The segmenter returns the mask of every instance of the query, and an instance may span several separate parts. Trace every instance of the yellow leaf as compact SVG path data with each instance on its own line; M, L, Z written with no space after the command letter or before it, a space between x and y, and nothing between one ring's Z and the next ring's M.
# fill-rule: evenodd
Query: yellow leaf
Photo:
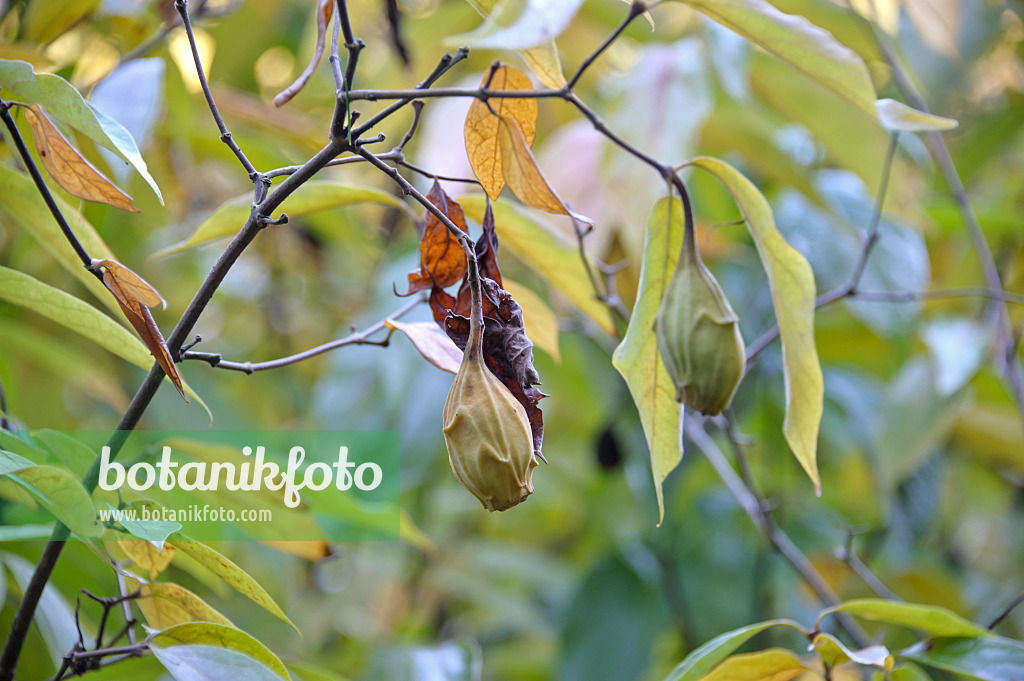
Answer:
M64 137L48 118L39 105L33 104L24 107L26 111L26 119L33 130L33 135L36 147L43 164L53 179L64 189L74 196L90 201L103 203L132 212L139 212L132 204L132 199L117 188L83 157Z
M135 601L152 629L164 629L187 622L202 621L234 627L230 621L195 594L182 586L168 582L144 583L132 577L126 577L126 583L130 591L139 590L142 597Z
M515 121L528 145L532 145L536 133L537 101L531 98L492 98L487 101L475 100L471 104L465 121L464 132L467 154L474 173L490 197L495 200L505 185L501 156L501 143L499 139L499 129L502 118ZM508 65L497 68L490 80L490 89L512 91L533 89L530 80L522 73ZM480 86L487 84L486 75Z
M735 655L726 659L712 671L701 678L701 681L788 681L809 670L793 652L779 647L752 653Z
M612 364L625 379L638 410L649 448L659 510L659 525L664 516L662 484L667 476L679 463L682 457L680 433L680 406L676 401L676 388L664 365L658 350L654 329L655 321L666 287L675 269L682 246L684 231L684 215L682 202L665 198L655 205L649 221L640 278L639 292L625 337L613 354Z
M545 86L554 89L561 89L567 82L563 73L558 51L555 41L551 40L548 44L528 49L519 50L520 55Z
M561 360L559 342L558 318L546 303L532 290L518 283L505 278L501 284L522 307L526 334L534 343L537 347L545 351L558 364Z
M161 552L152 542L143 540L117 541L117 547L123 552L139 567L149 571L150 578L154 579L170 565L175 553L175 549L172 545L165 543Z
M545 211L557 214L570 214L567 209L547 182L540 170L523 134L514 120L503 117L499 120L498 133L501 161L501 166L505 181L516 196L526 204Z
M326 541L320 540L313 540L311 541L262 541L261 543L279 552L291 555L311 561L315 561L331 555L331 551Z
M729 190L743 215L767 274L782 345L786 407L786 414L783 429L785 437L794 455L814 484L816 492L820 495L821 489L816 457L817 440L823 409L824 384L814 336L815 288L813 272L805 257L787 242L775 225L770 205L755 185L729 164L711 157L698 157L691 163L707 170L717 177Z

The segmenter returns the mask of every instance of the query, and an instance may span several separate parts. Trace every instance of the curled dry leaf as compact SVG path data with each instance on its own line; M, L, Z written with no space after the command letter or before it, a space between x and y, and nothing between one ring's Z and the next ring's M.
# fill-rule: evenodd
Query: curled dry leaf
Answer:
M420 242L420 271L408 274L409 287L408 294L434 286L444 288L457 282L465 276L467 267L466 256L461 245L448 229L433 213L427 212L424 230ZM463 231L467 231L465 219L461 206L444 192L436 180L426 198L436 206L457 226Z
M139 212L132 204L132 198L120 190L104 176L77 151L47 117L38 104L24 106L27 120L32 129L35 145L44 166L53 179L65 190L74 196L90 201L104 203L131 212Z
M101 269L103 273L103 283L114 296L126 317L170 379L184 400L188 402L184 392L181 379L165 341L149 310L150 306L165 303L159 294L144 280L128 268L115 261L94 259L91 264L94 269Z
M306 68L291 85L274 97L273 103L277 107L281 107L297 95L307 83L321 60L325 48L326 38L326 29L332 17L335 0L319 0L316 10L317 28L317 38L313 56Z

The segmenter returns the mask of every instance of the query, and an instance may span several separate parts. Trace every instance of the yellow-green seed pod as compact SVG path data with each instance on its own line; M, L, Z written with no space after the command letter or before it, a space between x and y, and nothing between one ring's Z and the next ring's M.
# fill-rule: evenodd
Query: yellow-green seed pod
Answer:
M443 413L443 430L451 466L456 477L490 511L503 511L523 501L533 492L532 472L537 463L534 456L532 432L524 407L487 367L484 362L482 320L480 324L473 323L461 366L449 392Z
M687 407L708 415L717 415L727 408L744 374L746 349L740 331L737 317L715 278L703 263L692 239L687 239L675 272L666 289L656 321L656 336L660 355L676 387L676 399Z

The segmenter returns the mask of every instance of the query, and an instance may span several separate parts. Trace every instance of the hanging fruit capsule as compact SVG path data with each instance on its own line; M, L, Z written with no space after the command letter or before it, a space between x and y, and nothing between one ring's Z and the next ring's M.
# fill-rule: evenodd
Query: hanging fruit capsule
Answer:
M689 408L708 415L717 415L727 408L744 374L746 350L739 328L738 319L718 283L702 261L691 233L685 239L676 270L666 289L656 321L656 336L660 355L676 388L676 399Z

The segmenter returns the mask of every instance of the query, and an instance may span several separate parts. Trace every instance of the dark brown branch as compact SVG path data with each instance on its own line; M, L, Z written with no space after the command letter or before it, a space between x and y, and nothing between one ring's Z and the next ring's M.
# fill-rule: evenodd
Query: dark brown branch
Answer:
M567 90L572 90L585 72L601 54L611 46L620 36L632 22L635 18L643 14L647 9L645 3L638 0L634 0L631 5L627 16L608 38L592 53L585 58L576 72L569 80L566 86Z

